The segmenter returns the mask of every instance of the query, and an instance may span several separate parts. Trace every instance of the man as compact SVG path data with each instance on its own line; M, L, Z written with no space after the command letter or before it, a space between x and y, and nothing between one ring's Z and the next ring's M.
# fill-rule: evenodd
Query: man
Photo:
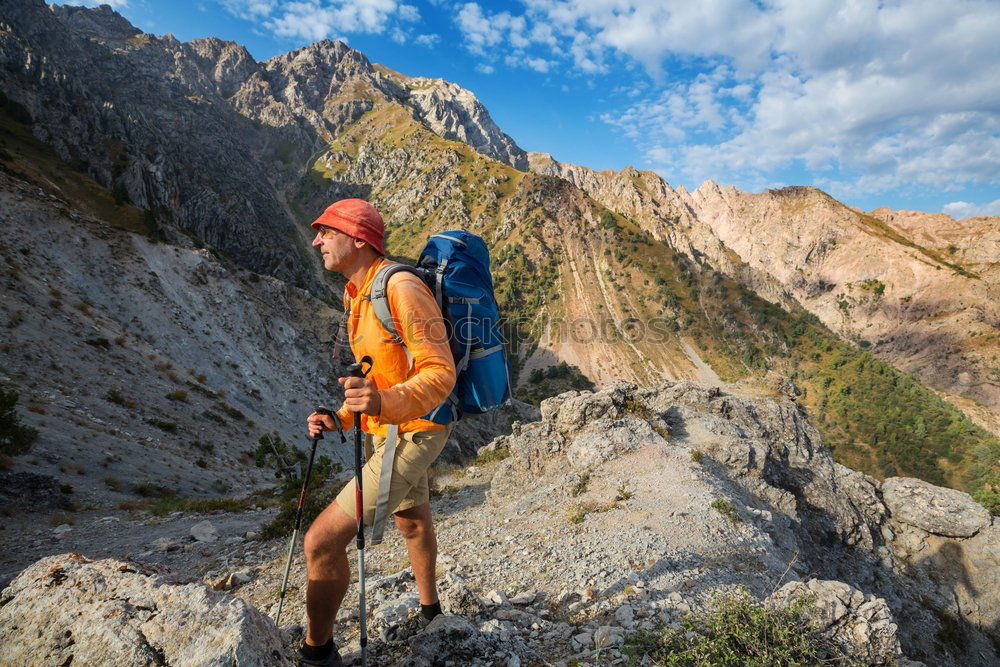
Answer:
M435 581L437 546L430 510L427 470L444 446L451 428L421 418L445 400L455 386L456 370L439 308L428 287L414 274L401 270L390 277L387 288L388 303L405 348L395 342L380 323L368 298L375 275L387 263L383 252L384 222L374 207L360 199L347 199L332 204L311 226L318 231L311 245L320 250L326 270L339 272L348 280L343 302L351 311L346 325L349 343L356 359L368 355L374 360L368 378L342 377L338 380L345 388L345 402L334 417L312 413L307 420L310 436L337 428L333 418L339 418L345 431L353 425L353 412L362 412L362 430L374 436L375 451L363 468L363 506L365 523L371 526L375 511L383 446L388 424L398 424L399 439L394 458L388 508L405 540L421 601L421 619L426 622L441 612ZM340 655L332 638L333 624L350 579L346 549L356 536L355 481L351 481L311 525L304 538L308 580L306 598L308 627L304 645L300 649L300 661L307 665L341 665Z

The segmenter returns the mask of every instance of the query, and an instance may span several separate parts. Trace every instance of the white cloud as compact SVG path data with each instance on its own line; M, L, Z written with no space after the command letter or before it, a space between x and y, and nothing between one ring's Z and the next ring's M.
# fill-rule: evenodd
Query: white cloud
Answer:
M515 50L527 47L531 42L529 37L525 35L527 22L524 16L514 16L507 12L502 12L488 16L484 14L481 7L476 3L464 3L456 16L456 21L466 40L466 47L472 52L479 55L486 55L489 49L500 44L506 40Z
M979 205L963 201L957 201L949 203L943 206L942 212L958 220L959 219L976 216L1000 216L1000 198L991 202Z
M479 72L485 74L491 74L495 72L495 67L491 65L483 63L478 63L475 68Z
M390 30L389 35L392 40L398 44L404 44L407 42L408 36L407 32L403 30L398 27L395 27Z
M504 63L519 68L534 58L544 60L549 71L561 66L586 74L598 74L636 62L643 66L656 86L603 115L604 120L635 140L657 170L696 181L707 176L742 183L770 183L778 170L800 166L844 191L877 192L913 183L954 190L969 184L1000 184L1000 3L990 0L810 0L704 0L698 3L669 0L524 0L524 15L487 14L474 2L462 6L471 22L458 22L472 53L488 54L499 46L518 56Z
M525 68L533 70L540 73L547 73L557 63L538 57L527 56L522 52L515 52L504 57L504 62L508 67L515 68Z
M408 39L409 31L398 23L416 24L421 18L419 10L416 6L389 0L218 0L227 11L237 17L257 22L280 37L313 41L353 33L383 34L388 33L390 38L399 43L403 43Z
M253 20L268 16L273 11L277 4L276 0L219 0L223 7L230 13L241 18L249 20Z
M419 10L416 6L403 4L398 6L398 15L400 20L408 22L416 22L420 20L420 15Z
M413 40L419 45L432 48L439 42L440 36L436 34L420 34Z

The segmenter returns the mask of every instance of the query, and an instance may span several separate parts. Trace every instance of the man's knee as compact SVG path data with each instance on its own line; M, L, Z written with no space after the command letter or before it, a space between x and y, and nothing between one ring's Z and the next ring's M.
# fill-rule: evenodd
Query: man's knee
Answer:
M420 511L424 508L417 507L394 514L397 527L401 534L406 540L419 539L434 532L429 512Z
M318 517L312 524L304 536L304 549L307 561L316 561L333 555L340 551L344 551L355 533L355 525L338 506L333 506Z

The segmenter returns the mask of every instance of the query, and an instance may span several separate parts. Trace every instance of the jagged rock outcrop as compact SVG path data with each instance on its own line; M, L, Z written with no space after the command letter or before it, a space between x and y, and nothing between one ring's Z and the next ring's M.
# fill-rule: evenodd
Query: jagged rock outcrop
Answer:
M874 635L857 634L858 647L872 641L864 660L881 665L893 655L896 629L905 654L934 664L988 664L996 654L989 639L999 625L1000 551L996 547L998 522L964 494L910 479L879 481L835 463L799 407L786 399L752 399L689 383L668 384L651 389L620 382L594 394L571 392L543 401L540 422L515 426L512 435L497 438L486 451L509 451L493 476L489 497L496 508L510 503L516 512L531 514L555 497L578 507L592 531L609 530L616 502L606 500L619 483L618 497L628 497L629 515L640 516L650 532L624 533L620 539L639 544L661 544L649 534L662 535L666 551L639 551L634 560L659 559L669 571L691 554L715 562L713 576L693 588L743 584L763 595L788 571L843 583L818 586L838 599L843 593L860 615L840 624L828 618L832 635L854 636L854 629L874 630ZM645 584L652 592L680 585L656 567ZM731 515L732 530L716 533L710 528L723 510ZM612 569L626 566L611 553L602 554L602 566ZM715 511L712 498L725 498ZM959 636L952 644L939 638Z
M897 634L897 626L885 601L872 595L868 595L842 582L811 579L807 581L789 582L769 597L766 603L784 608L798 602L803 604L810 626L839 645L846 654L866 665L896 665L902 653Z
M35 665L102 664L133 666L178 664L267 666L292 665L291 657L272 621L238 598L211 590L201 582L185 582L141 563L111 559L93 561L72 553L45 558L24 571L0 595L0 659L4 664Z
M408 92L408 103L416 110L416 117L427 125L434 132L447 139L462 141L482 153L522 171L528 170L528 156L517 144L496 125L483 105L471 91L441 79L429 79L416 77L404 79Z
M909 478L891 478L884 481L881 487L884 502L896 521L929 533L946 537L969 538L991 525L992 518L988 512L968 495L956 490L937 487L921 480Z

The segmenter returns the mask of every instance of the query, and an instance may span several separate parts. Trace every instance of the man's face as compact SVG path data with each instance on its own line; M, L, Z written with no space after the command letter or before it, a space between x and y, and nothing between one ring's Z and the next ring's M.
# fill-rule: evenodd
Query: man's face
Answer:
M356 239L338 230L322 226L312 241L312 246L320 249L325 269L332 271L339 271L348 265L350 259L357 250Z

